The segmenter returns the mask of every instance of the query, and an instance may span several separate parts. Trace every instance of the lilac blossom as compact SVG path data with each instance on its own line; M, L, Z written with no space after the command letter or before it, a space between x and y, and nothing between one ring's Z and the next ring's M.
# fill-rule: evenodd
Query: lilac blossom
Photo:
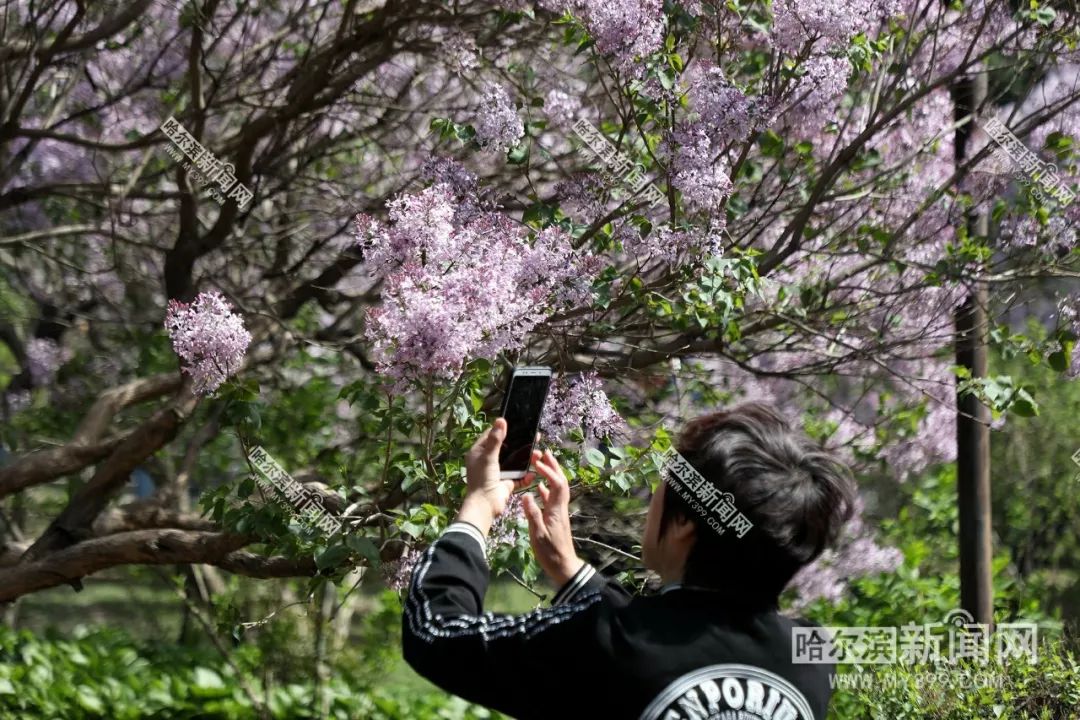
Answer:
M569 126L573 124L575 116L581 108L581 101L576 97L570 95L558 89L553 88L546 94L544 102L544 112L558 125Z
M513 546L517 544L525 517L519 494L511 494L503 513L494 519L487 540L489 553L500 546Z
M541 429L544 435L559 443L571 430L581 428L587 439L601 439L621 435L627 431L627 424L612 405L596 372L588 371L568 380L561 376L552 384L541 421Z
M1004 246L1011 249L1037 249L1045 253L1058 254L1065 254L1078 247L1078 230L1080 230L1080 204L1070 204L1064 211L1053 214L1042 224L1037 217L1025 213L1017 215L1009 214L1002 218L1000 225L999 236Z
M819 50L843 50L857 33L872 29L872 25L897 14L901 10L897 0L854 0L854 2L842 0L773 0L773 45L783 52L793 55L798 54L805 44L823 42Z
M712 63L705 63L696 67L690 74L689 88L687 93L690 107L699 117L704 126L706 132L722 145L743 140L749 131L751 124L751 103L748 97L732 84L725 76L722 70Z
M422 177L437 184L442 183L450 186L453 193L459 198L473 195L476 191L477 177L460 163L452 158L431 156L424 163L421 170Z
M479 52L475 40L461 31L454 30L443 39L442 46L446 62L456 74L466 74L478 67L480 63Z
M629 256L644 261L655 258L670 263L676 262L682 255L689 252L698 257L719 256L723 254L722 239L719 232L721 228L714 228L710 231L695 228L675 229L668 225L662 225L653 229L644 238L637 227L625 223L616 232L615 237L622 245L624 252Z
M50 384L53 380L59 368L70 358L70 354L60 347L56 340L49 338L33 338L26 343L26 355L32 386L42 386Z
M715 213L723 200L731 193L732 183L726 171L726 164L715 157L715 145L701 122L681 126L674 131L667 145L672 154L673 184L682 194L685 202L691 207Z
M526 229L499 212L477 208L463 214L457 194L446 183L438 183L422 191L397 197L388 204L390 219L385 225L365 215L357 218L358 240L371 269L384 275L383 303L368 312L364 336L372 343L379 369L399 382L426 377L452 378L471 358L495 358L501 352L521 346L528 332L557 309L589 302L593 278L605 264L602 258L573 248L568 234L554 226L537 233L530 242Z
M957 410L954 402L941 402L934 400L927 400L927 412L919 422L916 431L906 438L891 442L881 451L881 456L892 471L901 482L924 471L933 464L953 461L956 457L956 424Z
M626 72L632 72L642 69L634 64L637 58L649 55L661 47L664 37L663 0L540 0L540 5L549 11L558 12L570 12L579 19L594 41L599 52L608 56L615 67Z
M1006 51L1016 44L1030 45L1032 34L1028 32L1020 32L1010 42L1006 40L1021 29L1021 24L1012 19L1012 11L1008 3L1002 3L995 0L970 0L960 9L947 9L934 24L936 32L933 42L922 42L912 57L912 73L924 82L929 83L953 73L959 68L974 61L991 48L997 46ZM922 12L918 7L910 9Z
M390 589L400 592L409 587L414 569L423 554L421 550L410 548L403 553L398 559L384 563L379 567L384 581Z
M495 83L488 83L483 91L479 117L475 126L478 141L484 148L497 152L503 152L517 145L524 134L524 126L513 103L510 93L502 86Z
M580 173L558 183L554 189L555 197L560 201L561 207L579 223L591 224L605 215L607 211L609 189L604 183L598 173Z
M5 391L3 395L3 403L9 416L17 414L31 405L32 396L30 390L20 390L18 391Z
M797 104L804 114L803 120L806 121L806 113L821 117L835 110L836 103L843 94L847 86L851 70L850 63L846 57L834 57L830 55L817 55L807 60L802 66L805 70L805 74L801 76L793 91Z
M199 294L191 304L170 300L164 324L175 351L181 359L183 372L188 373L194 381L193 390L196 394L209 395L222 385L227 378L238 372L252 336L245 328L242 319L219 293L212 291Z

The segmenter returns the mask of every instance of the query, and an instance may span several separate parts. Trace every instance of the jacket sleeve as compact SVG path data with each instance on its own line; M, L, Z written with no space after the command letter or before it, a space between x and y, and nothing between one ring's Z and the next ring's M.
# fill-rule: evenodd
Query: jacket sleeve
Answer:
M592 566L587 563L580 568L578 572L563 585L552 599L552 606L559 606L573 603L581 598L597 592L601 594L608 603L614 607L622 607L629 603L633 596L615 578L605 577Z
M469 523L455 522L424 552L415 567L403 611L402 640L404 658L415 671L450 693L518 718L553 717L554 708L544 708L535 691L533 677L550 674L552 668L595 661L604 655L603 638L607 636L608 613L601 592L577 593L573 601L519 615L484 613L482 607L490 576L482 533ZM560 673L572 685L584 681L585 673ZM564 687L562 695L582 688Z

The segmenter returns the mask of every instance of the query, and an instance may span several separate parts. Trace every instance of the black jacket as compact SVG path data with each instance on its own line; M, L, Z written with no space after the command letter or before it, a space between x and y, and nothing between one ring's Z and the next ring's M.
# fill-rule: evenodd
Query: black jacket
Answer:
M752 606L739 599L737 577L731 593L669 585L653 596L634 597L587 565L554 596L552 606L521 615L499 615L481 610L489 579L484 537L475 526L457 521L425 552L415 567L403 615L403 648L405 660L419 673L451 693L519 719L670 720L825 720L830 694L829 678L833 665L792 664L792 628L803 624L778 614L776 603Z

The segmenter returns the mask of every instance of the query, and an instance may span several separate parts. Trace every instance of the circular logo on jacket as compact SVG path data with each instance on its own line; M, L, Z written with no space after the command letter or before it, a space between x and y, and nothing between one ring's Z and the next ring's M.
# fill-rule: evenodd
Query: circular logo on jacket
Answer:
M792 684L776 674L758 667L739 664L718 664L705 667L676 679L655 698L641 715L640 720L814 720L814 716L804 695Z

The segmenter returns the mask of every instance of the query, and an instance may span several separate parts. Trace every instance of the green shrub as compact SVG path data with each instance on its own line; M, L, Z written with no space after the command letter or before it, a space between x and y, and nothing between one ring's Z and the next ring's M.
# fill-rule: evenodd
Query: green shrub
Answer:
M992 660L985 665L947 666L857 666L837 678L834 703L830 716L847 720L1060 720L1080 718L1080 658L1061 641L1044 643L1037 662L1015 661L1005 664Z
M4 720L130 720L153 718L157 720L255 720L260 716L229 665L217 653L203 649L172 645L137 644L123 632L109 629L92 631L70 640L41 637L0 627L0 717ZM368 719L375 720L470 720L495 717L493 713L437 692L396 691L362 687L359 679L331 678L322 691L330 709L327 717L342 720ZM279 685L268 690L257 681L258 654L256 648L244 647L234 650L232 661L245 672L246 682L275 720L299 720L313 718L314 688L310 683Z

